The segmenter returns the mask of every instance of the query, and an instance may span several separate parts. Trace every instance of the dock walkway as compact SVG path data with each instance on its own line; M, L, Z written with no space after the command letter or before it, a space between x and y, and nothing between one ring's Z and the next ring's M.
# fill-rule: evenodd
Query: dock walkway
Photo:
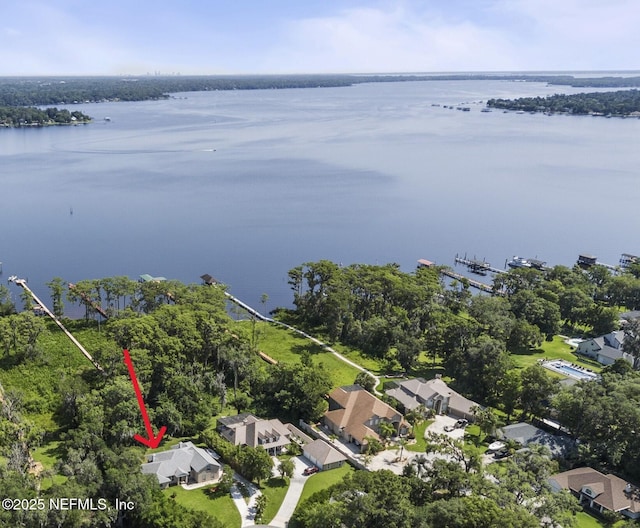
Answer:
M285 323L266 316L262 314L247 304L238 299L225 290L224 294L228 300L244 309L259 320L283 327L298 334L310 340L335 356L342 361L362 372L366 372L373 377L375 381L374 390L374 394L381 395L377 388L381 382L380 378L360 365L350 360L325 343L299 329ZM212 286L219 284L218 282L209 282L205 281L205 284Z
M446 266L437 266L434 262L424 259L418 259L418 267L435 267L440 274L459 281L466 281L470 286L485 292L488 293L501 295L502 293L494 290L493 286L467 277L461 274L455 272L450 268Z
M62 323L34 293L27 285L25 279L20 279L14 276L9 279L9 280L22 287L34 300L40 307L44 313L50 317L72 342L93 365L97 369L102 372L104 372L104 370L90 354L66 328Z
M98 313L106 320L110 317L108 315L99 303L92 300L85 294L79 291L78 294L82 299L86 303L91 305L94 310ZM72 283L68 283L68 290L72 290L76 289L76 285Z
M493 267L489 263L485 261L481 261L474 259L467 259L465 254L465 257L459 257L457 254L455 257L455 264L462 264L466 266L473 272L490 272L496 274L506 273L506 270Z

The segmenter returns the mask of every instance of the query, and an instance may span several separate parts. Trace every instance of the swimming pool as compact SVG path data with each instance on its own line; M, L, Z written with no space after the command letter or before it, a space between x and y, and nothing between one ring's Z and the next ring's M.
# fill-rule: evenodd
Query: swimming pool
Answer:
M575 366L564 360L553 360L542 363L542 366L548 369L578 380L594 380L597 378L597 374L585 368Z

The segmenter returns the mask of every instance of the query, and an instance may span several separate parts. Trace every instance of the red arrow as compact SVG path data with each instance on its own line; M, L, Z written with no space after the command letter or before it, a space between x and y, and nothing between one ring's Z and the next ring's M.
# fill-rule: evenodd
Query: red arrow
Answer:
M128 349L123 350L125 364L127 365L137 399L145 426L147 434L147 438L137 434L134 435L134 439L143 444L153 449L157 447L166 431L166 426L162 426L159 431L157 436L154 435L150 420L146 408L134 369L132 361Z

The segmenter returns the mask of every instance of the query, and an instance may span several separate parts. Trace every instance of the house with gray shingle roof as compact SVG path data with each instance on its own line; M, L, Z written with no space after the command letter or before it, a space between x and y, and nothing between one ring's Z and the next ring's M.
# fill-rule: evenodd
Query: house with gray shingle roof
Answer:
M569 437L562 435L555 435L547 432L533 425L523 422L505 426L497 430L497 437L501 440L512 440L524 447L530 446L532 444L545 446L553 457L565 457L569 451L575 447L575 441Z
M221 466L209 452L196 446L191 442L181 442L166 451L151 454L148 458L148 462L142 465L142 473L155 475L161 487L163 488L173 485L199 483L219 478L221 473Z
M292 433L290 429L277 419L264 419L258 418L248 413L243 413L238 415L220 418L218 419L216 430L227 440L236 445L245 445L253 447L262 447L272 455L277 455L281 453L283 448L290 444L290 437Z
M472 408L478 404L466 398L453 390L441 379L437 378L426 381L422 377L398 382L394 381L388 385L389 389L384 392L400 403L406 411L410 411L422 405L427 409L433 409L436 414L450 414L469 420L473 420Z
M576 353L592 358L604 365L611 365L618 359L624 359L632 365L634 365L634 359L632 355L625 352L623 347L625 335L623 330L617 330L605 335L580 342L577 347Z
M316 440L303 446L303 455L313 464L321 470L326 470L341 467L347 459L344 455L330 445L325 441L321 439Z

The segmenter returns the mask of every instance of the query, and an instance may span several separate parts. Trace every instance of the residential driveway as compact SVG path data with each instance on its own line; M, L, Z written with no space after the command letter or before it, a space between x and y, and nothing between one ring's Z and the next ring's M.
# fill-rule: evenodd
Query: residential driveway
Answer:
M234 479L244 484L249 492L249 500L248 504L236 484L231 488L231 496L241 516L241 527L254 526L255 514L255 503L257 498L261 493L257 487L236 473L234 473Z
M380 470L384 469L389 470L398 475L402 474L404 466L420 453L409 451L405 448L402 454L402 461L399 460L400 454L400 449L393 448L385 450L372 457L371 461L367 467L370 471ZM363 457L359 454L359 459L363 462Z
M462 428L453 429L452 431L445 431L445 427L453 426L457 422L457 418L443 415L437 415L434 422L427 427L425 431L425 439L429 433L443 434L456 439L463 439L465 430Z
M305 458L299 456L292 459L295 465L294 473L290 480L289 487L282 504L276 515L269 525L278 528L285 528L297 505L303 490L307 477L303 476L303 471L311 465Z

